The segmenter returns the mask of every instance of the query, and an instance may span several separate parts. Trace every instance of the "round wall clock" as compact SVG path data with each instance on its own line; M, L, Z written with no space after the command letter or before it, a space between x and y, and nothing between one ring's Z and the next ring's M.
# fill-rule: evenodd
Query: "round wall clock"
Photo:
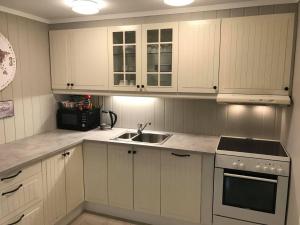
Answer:
M0 35L0 91L7 87L13 80L15 75L16 69L16 59L15 54L11 45L7 39L1 34Z

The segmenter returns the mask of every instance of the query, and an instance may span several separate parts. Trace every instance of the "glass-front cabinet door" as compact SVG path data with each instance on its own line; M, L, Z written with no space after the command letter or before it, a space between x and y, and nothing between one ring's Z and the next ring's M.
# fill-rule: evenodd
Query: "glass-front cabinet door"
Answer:
M178 47L178 23L164 23L162 24L150 24L142 26L142 41L143 45L142 50L142 63L143 67L142 72L142 91L165 92L177 92L177 75L178 53L177 49Z
M141 85L141 25L135 26L125 26L109 27L109 63L110 85L110 89L114 90L127 91L140 91Z

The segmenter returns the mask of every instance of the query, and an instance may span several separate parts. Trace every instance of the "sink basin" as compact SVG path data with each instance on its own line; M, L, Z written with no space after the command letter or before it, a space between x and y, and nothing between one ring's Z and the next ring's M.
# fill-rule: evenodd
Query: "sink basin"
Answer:
M132 141L140 142L153 143L160 143L160 144L167 140L171 135L169 134L163 134L147 133L143 133L133 138Z
M117 137L117 139L130 139L137 135L137 133L129 132L127 133L125 133Z

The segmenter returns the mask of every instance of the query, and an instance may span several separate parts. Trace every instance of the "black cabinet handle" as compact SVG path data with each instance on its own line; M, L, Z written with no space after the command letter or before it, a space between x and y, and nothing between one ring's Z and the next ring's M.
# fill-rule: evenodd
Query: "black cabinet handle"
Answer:
M140 86L143 88L146 86L142 85Z
M214 88L216 91L217 87L218 86L213 86L213 90Z
M20 184L16 189L6 192L2 193L2 196L6 196L5 195L13 193L19 190L23 185L24 184Z
M136 154L138 152L134 151L133 150L133 154Z
M289 87L285 87L284 90L287 91L289 90Z
M67 153L63 153L62 156L66 157L68 155L69 157L70 153L71 152L65 152Z
M12 223L11 223L7 225L13 225L17 224L22 221L22 219L26 216L23 214L18 220Z
M137 88L140 88L140 85L137 85Z
M1 177L1 181L8 180L16 177L22 173L22 170L19 171L19 172L14 175L8 177L2 178Z
M70 86L70 83L67 83L67 86Z
M182 154L170 153L173 155L177 157L190 157L190 155L188 154Z
M74 83L71 83L72 88L74 85Z
M133 152L129 150L128 153L129 154L131 154Z
M66 152L66 156L67 154L69 157L70 153L71 152Z

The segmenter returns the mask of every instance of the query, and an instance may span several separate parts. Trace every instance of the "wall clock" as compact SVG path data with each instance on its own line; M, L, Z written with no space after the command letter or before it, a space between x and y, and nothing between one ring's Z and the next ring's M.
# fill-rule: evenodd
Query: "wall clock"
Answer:
M0 91L7 87L13 80L15 76L16 70L16 59L15 54L11 45L7 39L1 34L0 35Z

